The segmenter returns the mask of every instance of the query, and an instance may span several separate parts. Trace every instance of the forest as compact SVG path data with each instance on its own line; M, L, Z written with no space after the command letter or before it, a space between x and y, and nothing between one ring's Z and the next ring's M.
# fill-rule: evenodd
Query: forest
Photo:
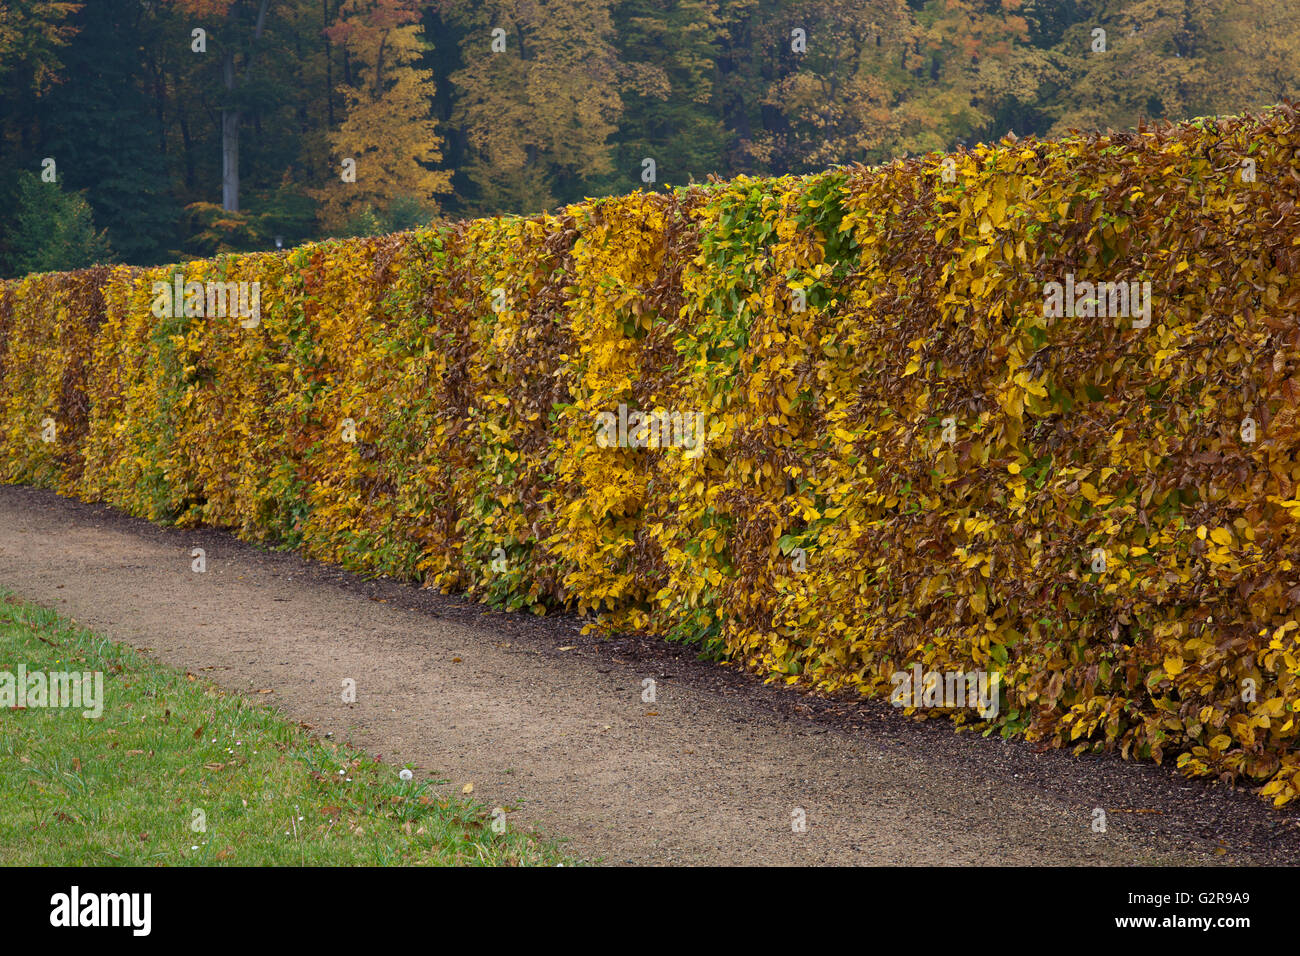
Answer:
M113 262L147 265L236 251L283 248L330 236L372 235L409 229L436 219L537 212L586 198L671 188L716 177L779 175L892 159L1003 138L1137 127L1155 121L1233 114L1293 97L1300 77L1300 5L1269 0L424 0L2 0L0 9L0 276Z

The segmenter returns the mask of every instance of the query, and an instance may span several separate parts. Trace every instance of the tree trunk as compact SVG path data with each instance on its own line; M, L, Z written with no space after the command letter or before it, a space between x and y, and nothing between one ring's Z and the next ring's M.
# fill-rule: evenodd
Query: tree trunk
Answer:
M222 206L225 211L234 212L239 211L239 136L240 114L238 110L227 107L222 109ZM228 94L233 94L234 86L234 52L227 49L223 65L225 86Z
M222 202L224 211L239 212L239 135L241 119L241 110L228 106L222 110ZM270 0L261 0L250 50L245 68L245 83L250 78L256 56L256 43L261 39ZM226 48L223 62L223 77L228 96L232 101L235 85L234 48Z

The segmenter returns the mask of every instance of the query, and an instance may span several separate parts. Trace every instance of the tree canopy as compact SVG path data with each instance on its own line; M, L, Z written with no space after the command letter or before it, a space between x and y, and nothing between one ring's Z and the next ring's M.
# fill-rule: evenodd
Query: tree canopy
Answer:
M0 272L17 275L35 261L72 265L28 245L39 238L17 217L47 159L57 168L49 222L84 225L83 246L120 261L148 264L227 250L266 248L326 236L407 228L433 218L532 212L589 196L668 188L712 175L781 174L949 148L1004 136L1129 127L1148 121L1238 112L1296 95L1300 71L1300 8L1270 0L620 0L0 0L0 202Z

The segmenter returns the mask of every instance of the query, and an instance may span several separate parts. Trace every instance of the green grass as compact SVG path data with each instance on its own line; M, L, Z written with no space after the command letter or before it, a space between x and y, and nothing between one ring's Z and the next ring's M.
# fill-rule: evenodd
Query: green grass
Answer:
M74 708L0 707L0 865L550 865L573 862L551 842L507 826L497 834L490 808L436 789L446 781L400 781L398 768L313 737L273 711L223 691L87 631L47 609L26 604L0 588L0 670L103 672L103 715L89 720ZM206 831L199 831L197 810L206 818Z

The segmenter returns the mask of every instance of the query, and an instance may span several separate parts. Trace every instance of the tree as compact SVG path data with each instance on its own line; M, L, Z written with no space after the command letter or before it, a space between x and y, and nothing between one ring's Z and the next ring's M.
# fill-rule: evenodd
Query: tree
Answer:
M44 91L58 74L62 66L59 51L75 33L76 27L68 21L83 5L78 2L58 2L54 0L5 0L0 6L0 76L4 76L21 67L30 75L32 88L38 93Z
M221 80L226 95L221 107L222 151L222 207L229 212L239 212L240 181L239 158L240 132L244 109L243 89L250 85L264 34L270 0L255 0L251 5L239 0L169 0L182 12L194 17L203 17L220 21L219 39L221 52ZM243 53L241 70L239 60L241 48Z
M757 69L750 65L747 98L759 104L738 127L738 160L743 166L780 173L801 172L850 161L881 162L902 154L949 148L966 139L1001 135L1012 123L1031 133L1044 122L1029 109L1059 71L1051 54L1030 42L1037 17L1019 0L928 0L914 9L902 0L867 0L856 5L820 0L765 3L752 9L745 27L750 53L762 59Z
M44 99L40 154L56 158L60 181L70 190L85 190L96 222L107 231L116 254L134 264L153 264L171 259L177 246L180 206L171 190L162 137L150 103L146 70L138 51L143 47L160 47L164 35L157 20L145 16L137 0L97 0L84 6L72 20L78 31L64 52L68 80L55 86Z
M40 126L43 98L62 76L62 50L77 31L70 19L81 6L77 3L50 2L46 0L3 0L0 4L0 152L10 173L26 166Z
M906 69L907 53L916 33L902 0L874 0L850 5L828 0L785 2L758 8L747 28L750 54L758 58L757 68L746 71L758 80L743 97L754 103L738 136L738 159L746 166L775 173L798 172L830 164L886 158L903 135L906 112L898 107L912 81Z
M339 88L345 100L345 120L329 137L330 150L339 164L329 186L312 191L322 204L321 222L334 230L367 209L382 219L399 200L414 200L429 213L438 211L437 195L450 191L451 173L429 168L442 160L442 142L429 108L434 94L431 71L416 67L423 48L419 13L413 0L347 0L340 11L338 22L327 32L330 41L344 51L351 81ZM346 160L354 162L355 182L346 181L341 173Z
M36 174L25 172L18 175L11 230L7 236L4 263L6 274L13 276L29 273L77 269L107 260L111 256L105 233L95 231L90 207L81 193L64 191L58 183L43 182Z
M716 63L724 38L718 0L624 0L613 7L617 52L625 79L619 91L624 107L613 141L614 170L605 180L590 179L601 191L620 192L629 188L628 170L639 171L642 158L650 157L656 160L658 183L678 184L722 170L727 137L718 100Z
M1072 80L1051 108L1054 134L1071 128L1132 128L1144 119L1184 119L1202 115L1235 113L1295 95L1300 82L1300 8L1267 0L1093 0L1082 5L1084 18L1065 32L1059 50L1068 60ZM1103 38L1104 53L1093 48Z
M486 0L456 0L449 12L466 31L462 47L464 67L452 75L458 102L453 121L463 127L470 147L469 179L477 190L477 209L483 213L533 211L580 198L587 182L613 172L609 140L624 109L619 89L631 77L615 50L611 0L569 0L565 2ZM638 170L629 170L622 191L639 184Z

